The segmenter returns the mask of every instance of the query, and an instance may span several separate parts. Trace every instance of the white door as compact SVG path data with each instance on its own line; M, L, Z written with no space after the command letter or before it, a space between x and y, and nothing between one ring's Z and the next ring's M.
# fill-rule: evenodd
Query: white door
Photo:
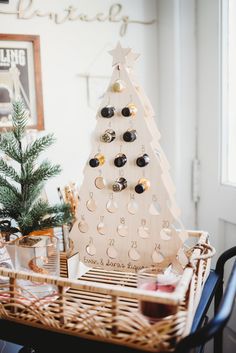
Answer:
M236 70L234 71L236 66L236 0L197 0L197 78L197 108L198 144L198 157L200 161L200 200L198 206L198 227L208 231L211 236L211 241L217 248L217 258L222 251L236 245L236 135L236 104ZM227 343L224 347L224 353L236 352L236 309L233 318L225 331ZM230 18L230 14L234 14L234 19ZM232 30L235 30L235 34L232 38ZM228 37L228 27L231 32Z

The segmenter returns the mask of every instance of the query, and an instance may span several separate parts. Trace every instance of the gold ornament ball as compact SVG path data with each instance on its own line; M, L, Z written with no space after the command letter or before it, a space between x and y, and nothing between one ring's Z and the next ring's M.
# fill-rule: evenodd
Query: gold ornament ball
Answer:
M131 116L134 117L137 113L137 107L132 103L128 105L128 109L129 108L131 112Z
M117 82L116 80L112 86L112 88L113 92L114 92L118 93L123 91L125 89L125 85L124 82L120 81L122 80L117 80Z

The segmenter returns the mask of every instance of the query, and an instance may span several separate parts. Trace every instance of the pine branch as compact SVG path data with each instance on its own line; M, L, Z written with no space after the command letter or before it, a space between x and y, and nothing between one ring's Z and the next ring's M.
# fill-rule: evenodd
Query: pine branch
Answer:
M44 186L44 184L42 181L38 181L38 183L32 184L28 186L27 190L24 191L24 207L27 212L29 212L37 201L40 196L41 193Z
M49 215L62 214L64 215L64 219L65 223L69 223L72 220L71 217L70 207L69 204L64 203L51 206L49 204L47 201L40 199L34 205L30 211L30 214L33 220L34 219L35 226L37 225L36 224L41 222L46 216L46 219Z
M21 211L22 206L21 202L22 201L18 199L21 197L20 195L16 196L16 194L12 192L13 191L9 189L4 187L0 187L0 203L2 207L2 210L5 209L7 213L8 212L10 218L18 220L17 219Z
M21 174L20 179L22 184L25 181L27 181L28 177L32 175L30 174L33 174L35 166L35 165L34 161L30 160L28 160L25 164L24 162L24 167L22 171L21 169Z
M61 172L61 167L58 165L56 165L52 166L49 161L43 161L40 166L34 171L31 170L30 174L28 173L28 169L25 176L24 175L24 180L22 177L22 182L26 181L27 178L28 184L31 183L31 184L38 183L38 181L45 181L57 175Z
M21 231L22 235L26 235L30 233L33 229L33 221L31 215L27 212L22 212L19 216L17 221L19 228Z
M13 185L6 179L0 175L0 188L4 188L9 190L10 191L17 197L20 202L21 199L21 195L17 188ZM1 197L3 195L0 195L0 199Z
M36 160L42 151L51 146L55 141L53 134L48 134L48 135L41 137L36 140L31 144L27 147L22 157L23 157L23 161L24 163L32 159L32 160Z
M35 223L36 223L42 218L46 215L48 214L49 203L47 201L40 199L33 205L33 206L30 211L31 216Z
M61 226L67 223L66 221L65 223L65 217L63 213L59 214L57 214L53 216L49 217L46 218L42 220L39 224L34 227L34 230L39 230L51 228Z
M12 116L13 128L13 133L17 141L19 141L24 137L26 130L28 119L28 113L25 108L24 104L22 100L18 100L14 102L13 103L13 112Z
M52 206L49 206L48 211L49 214L58 213L64 213L65 215L65 223L67 223L71 221L72 219L72 215L70 211L70 205L67 203L62 203L60 204L56 204Z
M22 232L22 234L26 235L36 230L41 230L49 228L61 226L71 221L71 217L70 208L68 204L63 204L51 206L45 201L39 200L37 204L33 208L27 215L22 215L19 220L18 224Z
M8 132L10 133L5 133L1 140L0 141L0 150L6 154L7 156L16 161L19 163L21 163L21 156L19 148L19 145L16 140L12 132Z
M4 174L5 176L10 178L14 181L20 183L20 178L18 174L13 167L8 165L2 158L0 161L0 173Z

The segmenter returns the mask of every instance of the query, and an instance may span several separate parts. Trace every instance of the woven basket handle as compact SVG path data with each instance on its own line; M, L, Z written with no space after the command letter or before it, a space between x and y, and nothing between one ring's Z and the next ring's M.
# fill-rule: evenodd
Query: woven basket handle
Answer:
M201 250L201 254L197 255L192 255L190 259L189 265L194 268L196 267L195 262L197 260L206 260L211 258L215 255L216 251L214 247L207 243L202 243L204 244L199 244L194 247L194 251L195 249L199 249Z

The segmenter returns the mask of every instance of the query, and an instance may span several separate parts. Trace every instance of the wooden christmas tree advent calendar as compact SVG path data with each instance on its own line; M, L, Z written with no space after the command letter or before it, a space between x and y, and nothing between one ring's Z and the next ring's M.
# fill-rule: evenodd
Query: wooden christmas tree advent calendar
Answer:
M110 52L113 57L113 63L114 69L110 83L97 113L97 122L93 137L91 152L84 170L84 178L79 191L80 202L79 202L77 219L71 231L70 236L74 244L74 249L79 250L80 261L89 266L122 271L136 271L141 268L155 264L166 266L171 263L180 270L188 261L182 247L184 241L188 236L179 219L180 213L174 198L175 189L169 174L169 165L161 147L159 143L160 135L154 120L154 112L148 99L138 83L133 71L133 65L138 56L130 49L122 48L119 42L115 49Z

